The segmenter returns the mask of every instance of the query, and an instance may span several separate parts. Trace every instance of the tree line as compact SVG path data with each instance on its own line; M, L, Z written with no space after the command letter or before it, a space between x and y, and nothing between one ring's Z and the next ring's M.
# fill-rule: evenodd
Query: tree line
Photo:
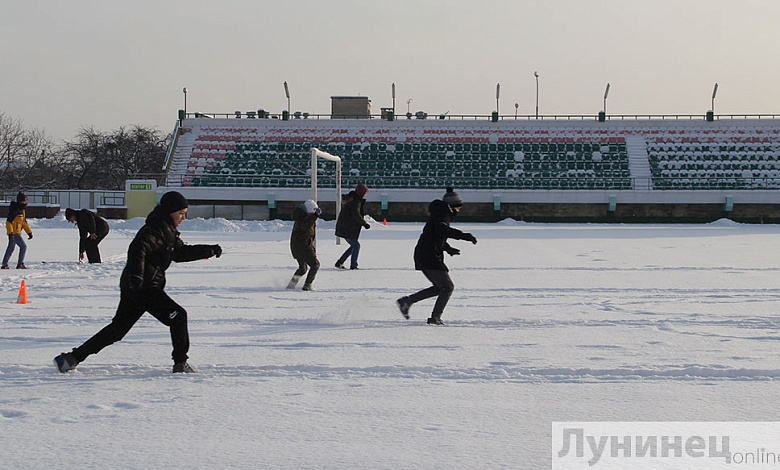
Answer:
M82 128L73 140L57 143L41 129L25 127L20 119L12 118L0 112L0 184L4 190L65 189L81 189L124 190L125 180L135 177L161 177L170 135L164 135L157 130L137 125L125 127L110 131L99 131L91 127Z

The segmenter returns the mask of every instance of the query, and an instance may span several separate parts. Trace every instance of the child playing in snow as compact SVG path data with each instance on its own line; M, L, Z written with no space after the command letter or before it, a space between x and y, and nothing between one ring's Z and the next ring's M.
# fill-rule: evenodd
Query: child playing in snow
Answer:
M27 249L27 246L21 234L24 230L28 235L28 240L33 238L32 230L26 221L26 211L28 200L26 196L23 192L19 192L16 197L16 201L10 203L6 224L6 228L8 237L8 245L2 261L1 269L9 269L8 263L17 245L20 247L16 269L26 269L24 262Z
M290 242L291 252L294 258L298 263L298 268L287 285L287 289L294 289L302 276L308 272L302 290L310 291L320 265L316 253L316 222L321 210L315 201L310 199L296 208L292 215L294 222Z

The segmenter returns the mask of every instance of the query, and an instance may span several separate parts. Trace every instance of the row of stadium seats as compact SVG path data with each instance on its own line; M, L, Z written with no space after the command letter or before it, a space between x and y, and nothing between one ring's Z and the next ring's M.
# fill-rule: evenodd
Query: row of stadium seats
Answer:
M366 152L346 154L343 164L344 179L370 180L374 183L394 187L440 187L447 184L453 184L463 187L540 187L546 185L536 179L551 179L553 175L566 177L566 173L581 171L577 176L562 183L549 183L548 186L570 189L589 189L601 184L596 180L613 179L608 187L630 187L627 155L624 143L593 142L586 144L494 144L476 145L442 144L417 144L399 143L388 145L377 145ZM246 142L235 144L235 151L226 151L223 156L190 158L187 177L183 184L204 185L294 186L308 177L311 145L288 143ZM331 143L320 146L326 150L333 150ZM483 148L486 153L476 153ZM516 149L528 148L528 152Z
M464 178L438 178L426 177L412 178L408 176L389 176L385 175L380 177L342 178L342 187L349 187L363 183L371 187L392 188L438 188L442 185L456 185L460 188L489 189L587 190L608 190L631 189L631 182L624 178L609 179L605 178L598 179L588 178L546 177L540 176L499 180L481 177ZM306 187L311 183L308 177L234 176L207 175L203 176L187 176L189 185L193 186L224 187ZM321 180L320 184L324 187L334 187L335 183Z
M780 143L776 134L772 135L745 134L744 130L732 130L717 134L674 136L661 137L648 139L647 150L655 189L778 189L780 182Z
M185 126L184 131L194 132L197 138L219 140L236 137L242 141L268 139L281 142L285 136L313 136L315 140L325 140L329 137L351 137L362 136L373 142L377 137L391 135L397 142L409 138L415 140L429 139L444 140L476 136L509 139L513 141L531 141L540 139L547 142L562 141L586 141L593 140L619 142L629 135L642 136L653 142L684 142L723 141L732 136L746 142L776 142L779 130L773 126L748 128L748 122L737 122L733 125L694 124L693 122L668 125L640 125L636 123L622 127L611 128L580 126L519 127L507 122L507 126L497 125L480 125L476 121L471 125L456 127L442 127L433 122L426 127L417 126L408 127L395 123L392 128L377 126L365 126L363 121L351 126L350 121L342 121L343 125L334 126L332 121L323 127L311 121L304 126L267 122L254 124L230 120L218 125L200 126Z
M695 161L673 160L655 160L651 161L651 168L656 168L660 171L694 170L705 170L709 171L742 169L751 171L774 170L780 170L780 162L776 161L724 160L726 161L710 160Z
M659 190L767 190L776 190L780 189L780 178L702 178L678 177L669 177L665 178L653 178L654 189Z
M551 143L476 143L472 144L446 143L407 143L339 144L312 141L310 142L238 142L234 145L235 150L240 152L265 150L278 151L308 152L312 147L316 147L325 152L341 155L360 154L364 153L389 154L416 152L468 152L482 153L513 152L517 151L551 153L562 152L625 151L625 142ZM203 149L216 144L210 142L204 142L200 145ZM230 145L222 143L225 147Z

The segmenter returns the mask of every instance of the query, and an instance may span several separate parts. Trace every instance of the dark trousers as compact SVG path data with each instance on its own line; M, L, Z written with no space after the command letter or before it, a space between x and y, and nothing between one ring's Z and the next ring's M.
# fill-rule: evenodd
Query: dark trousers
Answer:
M437 296L437 299L434 305L431 316L434 318L440 318L454 290L454 285L447 271L441 270L421 270L425 276L432 284L432 286L417 292L407 297L406 300L410 305L415 303L432 297Z
M95 240L88 238L84 241L84 247L87 258L89 263L101 263L101 258L98 246L99 244L106 235L102 234L97 236Z
M187 361L189 346L189 339L187 321L187 313L184 308L171 299L164 291L157 289L155 290L146 290L141 294L129 295L123 292L115 315L110 324L102 329L83 344L72 351L75 357L80 363L90 355L97 353L107 346L121 340L146 311L162 323L169 327L173 346L172 358L175 363Z
M308 272L307 276L304 283L304 286L311 286L319 269L320 265L315 253L306 253L295 257L295 258L298 263L298 267L293 276L290 282L290 286L294 286L302 276Z

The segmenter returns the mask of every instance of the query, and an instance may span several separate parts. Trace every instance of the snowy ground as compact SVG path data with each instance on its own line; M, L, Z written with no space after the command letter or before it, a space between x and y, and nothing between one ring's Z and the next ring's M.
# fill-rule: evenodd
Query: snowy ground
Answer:
M410 257L422 224L377 224L362 235L361 271L336 271L332 264L346 244L335 246L332 221L319 223L319 257L323 265L312 292L283 289L295 267L287 246L291 223L191 219L180 227L187 243L221 243L225 252L221 258L175 265L169 271L169 294L189 310L192 363L201 370L197 375L170 375L170 342L167 329L147 314L125 338L66 374L55 372L51 359L79 344L108 323L118 303L118 282L128 244L143 220L112 221L112 232L102 245L103 265L77 265L77 230L60 216L53 220L31 220L36 237L29 242L28 271L0 271L0 468L124 468L441 469L550 468L552 421L776 421L780 364L777 263L780 258L780 227L743 225L722 221L707 225L623 225L453 224L476 235L478 245L455 241L463 255L447 259L456 288L440 328L423 324L433 300L414 305L409 322L400 317L393 300L428 285ZM21 279L26 280L30 304L15 304Z

